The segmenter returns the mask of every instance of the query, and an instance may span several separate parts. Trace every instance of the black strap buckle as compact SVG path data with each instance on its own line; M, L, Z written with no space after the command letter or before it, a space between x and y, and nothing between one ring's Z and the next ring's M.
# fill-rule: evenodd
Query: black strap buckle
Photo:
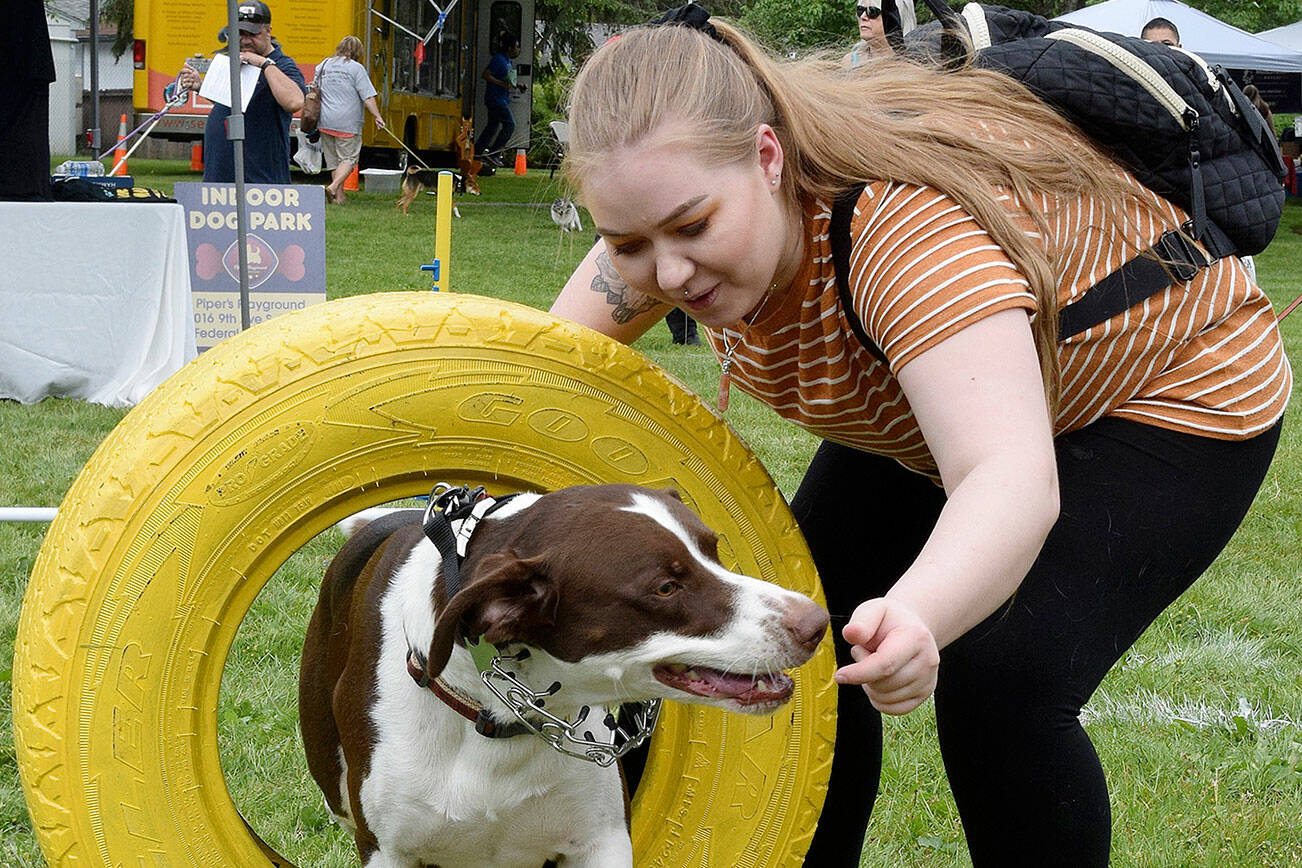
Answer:
M1193 242L1193 224L1190 220L1184 224L1179 232L1173 231L1165 232L1150 248L1181 282L1188 282L1196 276L1199 270L1211 264L1206 254Z
M475 503L486 494L486 489L480 485L472 488L468 485L444 488L447 483L440 483L431 493L429 506L426 511L422 524L424 533L434 544L442 557L446 596L449 600L459 591L461 586L460 563L456 537L452 529L452 522L468 517L473 511Z
M1199 270L1209 265L1211 260L1185 233L1191 228L1187 223L1183 230L1169 230L1148 248L1103 278L1073 302L1059 309L1058 338L1064 340L1094 327L1140 303L1176 283L1188 282L1196 276Z
M468 484L457 487L451 487L439 493L437 487L431 495L431 511L436 510L443 513L448 521L460 520L470 514L476 502L486 495L486 489L482 486L476 486L472 489Z

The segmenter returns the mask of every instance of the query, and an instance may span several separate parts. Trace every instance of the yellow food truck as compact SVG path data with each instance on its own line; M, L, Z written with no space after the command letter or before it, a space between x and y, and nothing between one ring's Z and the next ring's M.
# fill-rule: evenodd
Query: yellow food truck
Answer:
M484 127L483 73L500 32L520 36L521 50L515 61L518 82L530 86L533 74L534 0L267 0L272 13L272 36L311 82L318 62L331 55L344 35L356 35L365 45L364 63L377 90L377 102L393 136L366 124L363 135L363 165L396 164L405 153L397 140L419 152L453 152L460 117L474 117L476 134ZM213 55L226 47L217 36L227 23L226 0L135 0L133 60L136 125L165 106L164 91L187 61L204 73ZM160 138L201 140L210 102L192 93L186 105L171 109L151 133ZM517 130L507 148L528 148L532 87L511 95Z

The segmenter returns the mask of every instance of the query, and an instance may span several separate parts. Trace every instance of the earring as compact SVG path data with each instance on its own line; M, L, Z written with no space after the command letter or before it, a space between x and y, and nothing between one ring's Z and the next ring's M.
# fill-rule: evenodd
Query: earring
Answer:
M771 180L771 184L775 186L779 184L780 179L780 175L777 176L776 176Z
M685 299L689 297L690 293L690 291L688 290L684 290L683 295Z

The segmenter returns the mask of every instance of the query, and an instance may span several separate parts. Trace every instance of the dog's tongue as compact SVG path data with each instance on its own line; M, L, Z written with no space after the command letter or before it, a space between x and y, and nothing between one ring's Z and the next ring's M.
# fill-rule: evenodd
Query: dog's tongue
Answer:
M705 697L730 699L743 706L760 703L785 700L790 696L794 685L792 679L781 671L753 676L721 671L700 666L688 667L681 664L661 664L652 669L654 676L662 683L691 694Z

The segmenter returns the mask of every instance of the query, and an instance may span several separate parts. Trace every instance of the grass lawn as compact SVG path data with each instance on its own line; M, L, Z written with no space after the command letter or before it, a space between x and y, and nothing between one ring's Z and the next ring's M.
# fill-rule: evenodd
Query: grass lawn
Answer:
M1168 611L1123 659L1086 708L1086 722L1109 773L1114 815L1115 866L1302 866L1302 538L1302 442L1295 399L1275 463L1246 523L1206 576ZM262 593L242 625L224 675L218 731L227 783L240 810L263 838L300 866L355 865L351 842L328 818L302 759L295 705L298 654L323 567L339 543L332 530L297 552ZM560 238L546 208L560 192L559 182L536 170L521 178L507 172L484 180L482 197L463 197L453 231L451 280L454 291L507 299L544 309L591 241L589 218L578 237ZM865 866L960 866L969 864L953 802L946 786L929 707L886 722L883 782L862 858ZM394 210L395 194L358 194L326 212L328 296L335 298L363 293L429 288L429 276L418 268L433 257L434 199L421 195L407 217ZM0 506L56 506L86 459L125 411L53 398L33 407L0 401ZM815 442L734 390L728 418L790 496ZM43 865L26 813L13 752L9 689L0 689L0 865ZM38 524L0 524L0 678L7 681L22 593L46 527ZM1260 280L1280 310L1302 289L1302 205L1292 199L1272 248L1257 258ZM675 347L662 325L639 341L637 348L712 403L719 373L712 354L702 347ZM131 161L138 183L168 191L177 180L198 180L183 161ZM1283 323L1291 358L1302 359L1302 311Z

